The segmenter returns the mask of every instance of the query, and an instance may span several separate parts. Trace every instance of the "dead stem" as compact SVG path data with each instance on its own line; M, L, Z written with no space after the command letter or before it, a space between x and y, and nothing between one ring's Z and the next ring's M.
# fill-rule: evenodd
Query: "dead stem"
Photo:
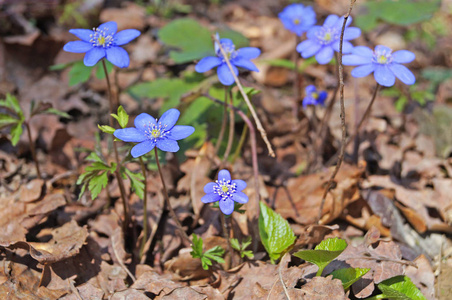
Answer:
M128 208L128 204L126 198L126 194L123 181L119 171L120 170L121 162L119 159L119 157L116 143L113 140L113 146L115 158L117 164L115 172L115 175L117 179L123 204L124 216L124 231L128 228L129 221ZM112 95L112 87L110 82L106 65L104 59L102 59L102 64L105 76L107 83L107 91L109 102L109 125L114 128L112 113L114 113L115 108L115 104Z
M159 173L163 188L163 195L169 210L172 218L179 230L183 238L188 244L188 245L192 244L190 239L184 230L178 219L176 214L171 204L164 179L162 171L159 160L158 155L157 147L154 147L155 157Z
M352 10L354 4L357 0L351 0L348 12L345 16L341 31L340 42L339 61L338 59L339 69L339 73L340 83L339 87L340 93L340 101L341 111L340 115L342 132L341 145L340 151L337 163L335 168L327 184L324 192L322 198L320 206L317 220L317 224L319 224L322 215L323 209L325 203L326 197L331 187L332 183L340 168L344 157L346 140L346 131L345 116L344 93L344 89L343 70L342 59L343 41L345 28L347 20Z
M35 145L32 139L30 126L28 122L24 122L25 125L27 130L27 134L30 146L30 148L33 160L34 160L36 170L38 178L41 179L43 179L42 178L39 165L37 158L35 147Z
M257 128L261 135L266 145L268 150L271 157L275 157L275 154L269 141L266 132L261 123L256 113L252 104L242 86L238 78L235 74L233 70L232 66L228 57L220 42L214 34L211 38L217 43L225 61L242 95L251 113L256 124Z

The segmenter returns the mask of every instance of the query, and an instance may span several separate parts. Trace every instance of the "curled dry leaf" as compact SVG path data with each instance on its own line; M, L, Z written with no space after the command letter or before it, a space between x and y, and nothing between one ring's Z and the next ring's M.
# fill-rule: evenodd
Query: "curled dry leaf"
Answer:
M45 180L39 179L34 179L26 184L21 186L18 193L17 198L18 196L19 201L26 202L31 202L36 200L39 199L43 191L44 181Z

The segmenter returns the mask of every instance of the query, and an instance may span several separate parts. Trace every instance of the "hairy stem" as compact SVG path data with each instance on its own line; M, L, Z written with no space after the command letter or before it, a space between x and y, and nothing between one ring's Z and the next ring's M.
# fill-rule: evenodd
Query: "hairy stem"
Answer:
M30 148L33 160L34 160L36 170L38 178L41 179L43 179L42 178L39 165L36 154L35 145L32 139L30 126L28 122L24 122L25 125L27 130L27 134L30 146Z
M233 110L229 108L229 129L227 146L223 157L223 163L227 162L232 147L234 135L235 133L235 115ZM233 103L232 93L230 90L229 92L229 99L231 106ZM225 103L227 103L226 97L225 99Z
M225 131L228 118L227 111L228 110L227 105L227 101L226 101L228 93L227 91L227 87L225 87L225 100L223 116L222 123L220 131L214 151L215 155L217 155L222 143Z
M139 258L140 258L140 260L143 255L144 249L146 244L148 232L148 226L147 205L147 184L146 169L145 165L141 156L139 158L142 174L144 179L143 180L144 187L143 196L143 235L141 243Z
M115 158L117 164L115 172L115 175L117 179L123 204L124 216L124 229L128 228L129 221L128 208L128 202L127 202L125 189L122 177L120 173L121 162L119 158L116 142L113 142L113 146ZM112 95L112 87L110 82L106 65L104 59L102 59L102 64L105 76L107 83L107 91L109 102L109 126L114 127L113 121L113 117L110 115L115 111L116 107Z
M298 113L299 109L300 93L301 88L300 85L300 74L298 71L298 66L300 55L295 49L293 57L294 63L294 79L293 86L294 100L292 110L293 117L295 121L298 121ZM300 37L298 35L294 35L296 36L295 41L295 47L296 49L296 47L300 41Z
M230 236L229 227L227 223L226 224L226 219L223 213L220 212L221 217L220 218L223 229L223 235L226 240L228 249L228 259L225 259L226 270L229 270L232 266L232 262L233 252L230 242Z
M177 216L171 204L164 179L160 163L159 161L157 147L154 147L155 157L159 173L163 188L163 192L165 201L168 208L170 212L170 214L172 218L179 230L184 240L189 243L190 245L191 241L186 233L183 228L177 217Z
M227 65L238 87L240 92L246 103L251 113L256 124L257 128L261 135L267 147L270 156L275 158L275 154L269 141L267 137L267 134L260 121L256 113L252 104L242 86L238 78L234 73L233 68L227 55L225 51L217 37L213 35L212 37L219 46L219 50L220 50Z
M342 25L341 33L340 38L340 47L338 65L339 63L339 73L340 83L339 87L340 93L340 101L341 111L340 115L342 132L341 145L340 151L336 166L327 184L324 192L322 198L320 206L317 221L318 225L322 216L323 208L325 203L326 197L331 187L333 181L340 169L344 157L346 142L346 130L345 115L344 92L343 67L342 62L343 41L344 37L345 26L354 4L357 0L351 0L348 12L344 17L344 21Z

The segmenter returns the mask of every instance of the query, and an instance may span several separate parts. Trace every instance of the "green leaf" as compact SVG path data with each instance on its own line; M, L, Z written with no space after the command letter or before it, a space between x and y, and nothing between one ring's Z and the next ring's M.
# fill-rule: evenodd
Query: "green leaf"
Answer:
M338 238L330 238L323 241L312 250L302 250L293 254L295 256L315 264L319 267L317 274L317 276L321 276L323 271L326 266L343 252L347 246L346 241Z
M145 186L143 181L144 179L143 175L140 173L134 173L125 167L124 170L131 182L131 186L133 190L140 199L144 199L144 188Z
M104 162L100 156L95 152L91 152L85 159L87 161L91 161L95 162L104 163Z
M6 96L6 100L9 104L10 102L11 107L18 115L22 115L23 113L18 101L16 97L8 93Z
M49 66L49 70L52 71L57 71L62 70L70 66L71 65L73 64L71 63L60 63L62 64L57 64Z
M192 243L191 248L192 246L193 251L190 252L193 258L201 258L203 255L203 251L202 253L203 247L203 242L202 238L198 237L197 235L193 233L192 236Z
M90 77L92 69L92 67L88 67L84 65L83 61L79 61L74 63L69 72L69 86L73 86L80 83L86 82Z
M350 286L367 273L370 269L371 268L344 268L337 270L333 271L333 272L329 274L334 276L332 278L341 280L344 290L347 290Z
M232 238L230 240L231 247L236 250L238 251L242 250L241 249L238 239Z
M127 126L129 118L129 116L121 105L118 108L117 114L111 114L118 122L121 127L124 128Z
M0 113L0 128L2 128L16 123L20 121L16 118L7 114L4 114Z
M13 146L16 146L20 138L23 131L23 130L22 126L23 122L18 122L18 123L14 125L11 129L11 142Z
M216 246L208 250L204 253L204 257L206 257L215 261L219 263L224 263L224 259L222 257L224 254L225 250L219 246Z
M48 109L43 111L41 114L51 114L59 116L64 118L71 119L72 119L72 116L71 116L65 112L58 110L54 108L50 108Z
M261 240L273 263L293 244L296 238L289 224L285 219L268 207L262 202L260 202L259 231Z
M110 134L113 134L114 133L116 129L108 125L99 125L98 123L98 128L103 132Z
M293 70L295 67L295 65L293 61L288 59L269 59L261 61L271 66L280 67L291 69Z
M105 73L103 67L102 62L101 62L97 64L97 66L95 74L96 78L100 79L104 79L105 77ZM110 74L113 69L113 64L111 63L107 60L105 60L107 71L108 74Z
M103 170L112 172L112 174L115 170L116 164L112 162L112 166L109 166L102 162L95 162L88 166L87 166L85 170L88 172L97 171L103 171Z
M108 177L107 172L103 172L96 176L95 176L89 181L88 188L91 193L92 200L96 199L101 190L107 186L108 182Z
M158 35L159 39L168 46L178 49L170 51L170 56L174 61L176 63L185 63L200 59L207 56L215 56L213 42L211 36L211 32L195 20L188 18L182 18L171 22L159 30ZM237 49L248 45L248 41L244 36L237 32L228 30L224 31L219 31L220 38L230 38L234 43Z
M378 288L384 293L382 295L378 295L378 297L382 297L391 299L404 300L426 300L426 299L419 289L415 286L409 277L405 276L396 276L381 282L378 284Z

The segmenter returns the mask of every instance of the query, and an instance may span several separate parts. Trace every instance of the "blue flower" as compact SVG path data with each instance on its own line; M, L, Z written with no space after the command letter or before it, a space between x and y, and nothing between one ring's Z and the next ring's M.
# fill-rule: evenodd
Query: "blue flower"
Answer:
M209 183L204 186L204 192L207 194L200 199L204 203L210 203L219 201L219 206L222 212L226 215L230 215L234 210L234 202L244 204L248 202L248 196L241 191L247 187L246 182L242 180L231 180L231 176L229 170L221 170L218 175L218 180Z
M226 38L220 40L221 45L226 53L236 76L238 75L238 69L235 67L240 67L252 71L260 72L251 60L259 56L261 52L258 48L252 47L246 47L236 50L235 51L235 46L231 40ZM206 57L200 60L195 67L196 72L201 73L205 72L215 67L218 67L217 72L220 82L224 85L228 86L234 84L234 78L220 50L219 45L215 42L215 48L216 56L212 56Z
M170 109L161 116L160 120L157 120L148 114L142 113L135 118L134 123L135 127L115 130L114 135L117 138L125 142L139 143L133 147L131 151L131 155L136 158L150 152L156 145L161 151L176 152L180 149L177 140L183 139L191 135L195 130L193 126L175 125L181 113L176 109Z
M304 99L303 100L303 108L306 109L307 105L321 105L323 106L325 101L327 97L327 92L325 91L318 92L315 86L314 85L310 85L306 87L305 91L306 95Z
M308 39L300 43L296 48L303 58L308 58L314 55L319 64L326 64L330 62L334 55L334 51L339 52L340 48L340 38L342 26L344 21L344 17L339 18L337 15L329 15L322 26L315 26L308 30L307 35ZM361 29L354 27L348 27L352 21L352 17L348 17L346 24L346 27L344 33L342 53L350 53L354 46L348 41L360 37Z
M343 65L358 66L350 72L353 77L364 77L374 72L374 77L378 84L389 87L394 85L396 77L406 84L411 85L415 83L415 78L412 72L407 68L400 64L412 62L415 58L415 54L406 50L400 50L393 53L391 49L385 46L378 45L373 52L369 47L359 46L355 47L350 55L344 55L342 61Z
M316 15L312 7L309 6L305 7L301 4L291 4L285 7L283 11L278 14L278 16L285 28L289 30L299 36L312 27L316 22Z
M140 32L135 29L128 29L116 33L117 29L117 23L112 21L102 24L97 28L93 28L93 30L85 29L72 29L68 31L82 40L80 41L72 41L65 44L63 49L68 52L79 53L86 53L84 60L84 64L87 66L93 66L101 59L105 57L113 64L121 68L128 67L130 62L128 54L123 48L119 47L128 43L139 36Z

